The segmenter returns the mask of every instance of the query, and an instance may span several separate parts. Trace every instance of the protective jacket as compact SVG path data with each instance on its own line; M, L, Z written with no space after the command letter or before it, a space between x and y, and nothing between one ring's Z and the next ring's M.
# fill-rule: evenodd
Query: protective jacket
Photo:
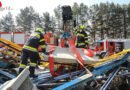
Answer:
M42 48L45 48L47 44L46 45L45 41L43 37L43 34L36 31L34 32L30 35L30 37L25 44L23 48L24 49L26 49L34 52L38 52L38 48L39 44Z
M84 30L80 31L76 28L74 30L77 36L76 40L76 44L75 42L77 48L88 48L88 36L86 32Z

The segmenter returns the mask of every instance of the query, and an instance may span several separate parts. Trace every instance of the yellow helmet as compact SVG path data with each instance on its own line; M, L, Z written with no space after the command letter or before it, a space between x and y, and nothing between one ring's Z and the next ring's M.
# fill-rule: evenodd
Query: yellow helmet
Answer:
M84 26L80 26L80 29L84 29Z
M41 33L43 33L43 30L40 28L38 28L35 30Z

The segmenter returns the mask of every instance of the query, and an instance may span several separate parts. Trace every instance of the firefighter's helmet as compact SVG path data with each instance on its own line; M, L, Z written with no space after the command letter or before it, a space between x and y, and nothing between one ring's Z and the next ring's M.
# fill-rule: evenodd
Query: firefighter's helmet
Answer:
M41 33L43 33L43 30L40 28L38 28L35 30Z
M80 26L80 30L81 28L83 31L84 27L85 26Z

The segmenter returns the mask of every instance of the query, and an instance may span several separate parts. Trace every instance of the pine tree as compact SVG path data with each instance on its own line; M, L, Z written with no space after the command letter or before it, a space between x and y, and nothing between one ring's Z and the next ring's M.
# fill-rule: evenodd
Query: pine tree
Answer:
M8 14L7 14L3 17L2 18L0 22L1 31L6 32L10 32L15 31L15 30L14 26L15 28L14 21L13 17L11 13L12 12L8 12Z
M73 6L72 5L73 18L75 21L76 19L76 25L80 26L79 25L79 20L80 8L78 4L78 3L75 2Z
M18 31L20 29L22 31L29 31L34 30L33 26L34 27L32 23L33 23L33 19L35 22L35 17L36 13L32 6L28 7L25 8L20 10L20 12L16 17L16 21L18 28L17 27Z
M54 9L55 19L56 17L55 21L56 20L55 24L56 22L56 30L59 31L60 34L60 30L61 31L63 26L61 25L63 24L62 19L62 13L61 6L59 5Z
M45 33L49 32L51 29L51 25L50 16L48 12L44 12L46 13L43 13L43 17L44 25L44 29Z

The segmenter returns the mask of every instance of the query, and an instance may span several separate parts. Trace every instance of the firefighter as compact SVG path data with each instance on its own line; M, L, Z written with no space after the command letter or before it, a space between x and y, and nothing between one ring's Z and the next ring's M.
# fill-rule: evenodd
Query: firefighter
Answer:
M87 50L88 46L88 36L86 32L84 30L84 26L80 26L80 30L79 31L76 27L74 30L77 36L76 41L76 47L79 48L86 48Z
M46 51L45 47L48 45L46 44L44 38L43 37L43 33L41 28L37 28L34 32L31 33L33 34L31 34L29 39L28 39L23 47L22 52L22 59L21 57L22 61L20 65L19 72L19 73L26 67L28 62L28 58L30 58L30 65L29 69L30 73L30 77L34 77L37 76L33 73L35 73L35 68L37 64L37 61L40 59L38 51L38 46L40 45L42 47L42 51L44 54L48 54Z

